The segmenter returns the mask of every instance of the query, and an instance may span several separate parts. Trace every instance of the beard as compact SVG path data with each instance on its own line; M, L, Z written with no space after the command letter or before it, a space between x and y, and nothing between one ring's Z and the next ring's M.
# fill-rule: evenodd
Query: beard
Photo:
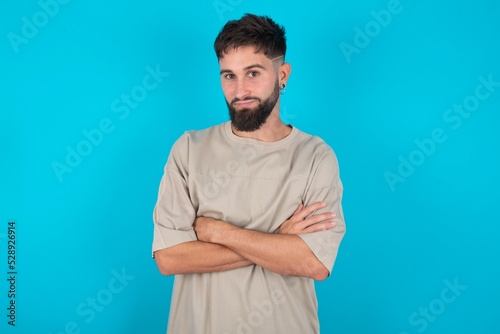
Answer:
M261 102L261 99L254 97L247 97L242 100L255 100L259 102L257 106L253 108L244 108L237 111L233 105L235 102L242 101L236 98L230 103L226 100L229 111L230 119L232 124L236 130L246 132L252 132L257 130L264 124L271 113L277 102L279 97L279 83L277 79L273 92L267 99Z

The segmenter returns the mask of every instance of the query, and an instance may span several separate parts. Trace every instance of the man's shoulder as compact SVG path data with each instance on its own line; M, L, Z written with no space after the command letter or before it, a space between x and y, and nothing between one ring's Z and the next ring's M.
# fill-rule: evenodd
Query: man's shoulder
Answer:
M307 150L315 153L316 154L332 154L333 150L329 144L318 135L312 135L305 132L299 130L299 139L298 146L299 144L299 149L303 150Z
M220 139L221 128L224 123L223 123L199 130L190 130L186 131L176 139L171 147L170 154L170 158L174 160L187 161L189 156L196 152L200 152L205 150L207 145L213 145L213 143Z
M304 155L306 160L310 161L312 165L312 170L314 170L314 174L318 180L332 180L332 175L338 174L339 166L337 157L331 146L324 140L320 136L303 133L303 139L301 142L302 147L298 148Z
M200 143L208 139L213 139L221 134L224 123L219 123L221 124L214 125L207 128L202 129L198 130L188 130L183 133L177 140L173 146L193 145L192 144Z

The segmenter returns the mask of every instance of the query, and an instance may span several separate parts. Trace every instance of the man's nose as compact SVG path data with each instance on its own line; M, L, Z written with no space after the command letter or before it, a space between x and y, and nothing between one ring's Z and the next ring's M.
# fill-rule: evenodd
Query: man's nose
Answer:
M247 84L244 79L242 79L237 81L235 92L235 97L239 99L243 99L250 94L250 91Z

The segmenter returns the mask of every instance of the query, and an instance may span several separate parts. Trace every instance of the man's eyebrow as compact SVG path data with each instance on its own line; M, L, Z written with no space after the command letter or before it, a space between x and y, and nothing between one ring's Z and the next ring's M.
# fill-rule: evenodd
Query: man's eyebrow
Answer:
M249 70L253 68L259 68L265 70L267 70L263 65L259 64L253 64L244 68L245 71ZM234 72L228 69L222 69L220 72L220 74L229 73L231 73Z
M251 65L250 65L244 68L244 70L248 70L254 68L260 68L264 70L267 70L263 65L259 64L253 64Z

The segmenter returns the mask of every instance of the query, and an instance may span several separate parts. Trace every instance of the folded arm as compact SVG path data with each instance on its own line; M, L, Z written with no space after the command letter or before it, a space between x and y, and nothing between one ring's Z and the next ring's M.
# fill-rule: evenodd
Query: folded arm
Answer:
M336 216L332 213L324 213L305 218L313 212L323 207L325 203L318 202L305 208L301 205L289 220L284 222L277 234L272 234L236 227L228 222L202 217L197 218L195 222L195 230L199 240L205 241L225 246L252 262L269 270L283 275L308 277L317 280L325 280L329 274L328 269L319 261L311 250L297 234L306 233L329 229L334 227L332 219Z
M200 241L190 241L171 247L156 251L154 255L158 268L163 275L186 274L223 271L250 265L253 263L237 253L226 247L221 245Z
M334 224L332 220L336 215L330 212L309 216L315 211L325 206L325 203L320 202L304 207L300 205L291 218L284 222L277 233L267 233L243 229L224 221L203 217L196 218L194 226L198 241L184 243L155 252L155 258L160 271L166 275L211 272L227 270L254 264L259 265L267 269L284 275L309 277L318 280L322 280L329 276L328 269L320 262L298 234L314 232L333 228Z

